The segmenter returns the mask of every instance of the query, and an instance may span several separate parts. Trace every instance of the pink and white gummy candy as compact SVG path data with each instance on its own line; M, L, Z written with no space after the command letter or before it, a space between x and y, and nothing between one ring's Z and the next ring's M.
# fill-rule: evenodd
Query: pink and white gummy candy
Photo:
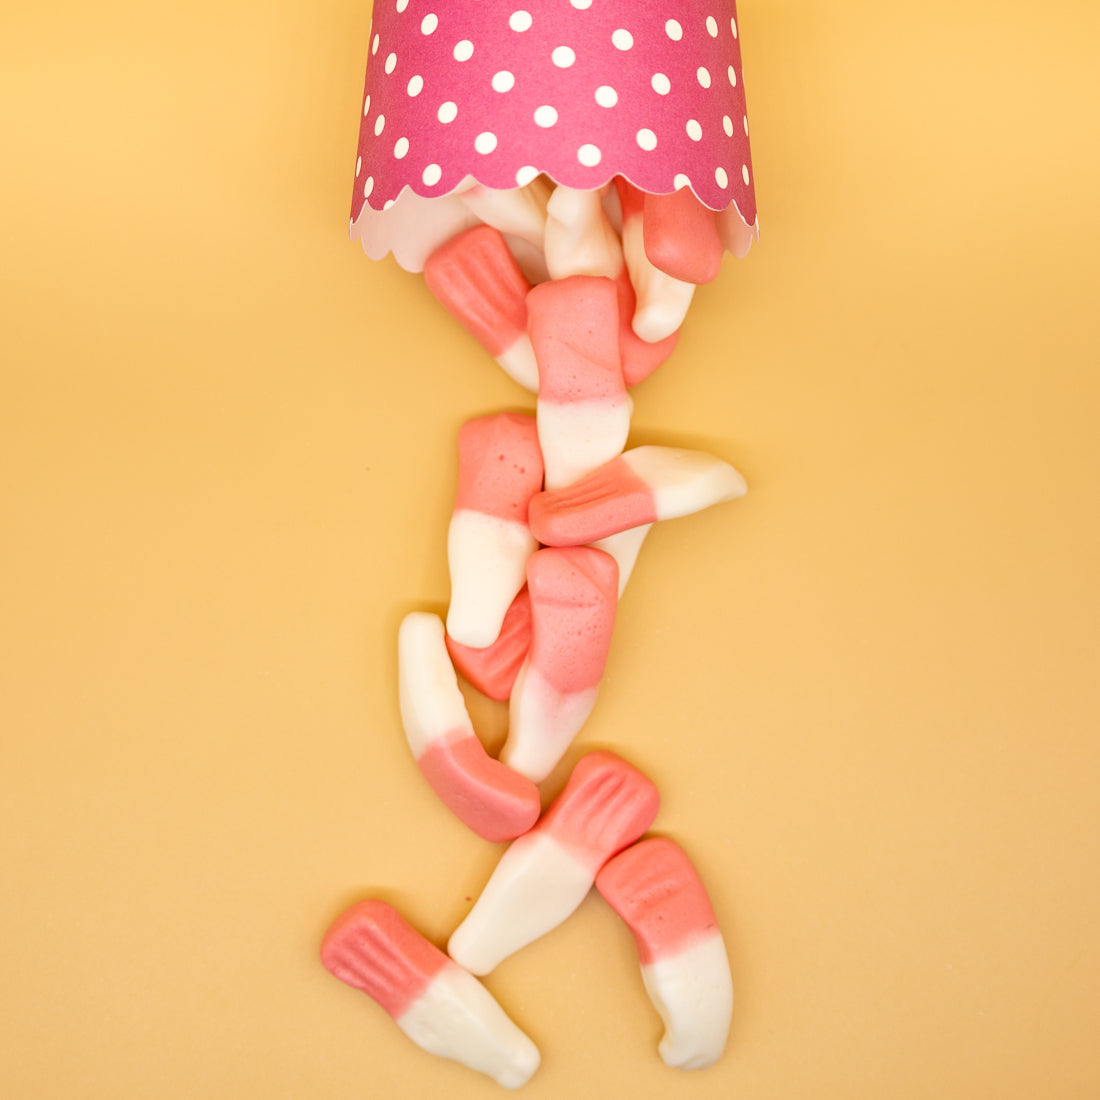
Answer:
M530 499L542 486L544 468L535 418L521 413L503 413L468 420L459 431L459 474L454 508L448 530L448 562L451 581L451 599L447 617L447 633L458 643L477 648L489 647L497 638L508 609L524 585L527 559L538 547L526 523Z
M658 1050L667 1065L685 1069L699 1069L714 1064L724 1051L732 1015L733 993L727 953L711 904L698 873L685 852L671 839L655 837L638 842L608 862L596 878L597 889L628 926L635 939L644 985L666 1028Z
M535 552L528 561L527 577L531 608L531 647L513 685L509 708L509 732L499 759L508 767L537 783L543 781L559 762L595 707L610 648L618 600L619 579L617 562L608 553L593 547L580 546L563 548L545 547Z
M499 231L485 224L465 231L445 242L429 256L424 266L425 281L436 298L495 359L510 377L532 392L538 390L538 369L527 331L527 296L531 287Z
M527 297L529 334L538 365L539 385L536 416L539 444L544 460L546 489L567 486L622 452L628 437L633 403L626 390L620 354L617 286L608 278L579 275L540 284Z
M527 831L537 820L541 809L539 794L535 784L487 754L472 725L445 645L443 624L439 617L427 612L412 612L403 619L398 636L399 696L402 721L410 748L425 779L450 810L479 836L494 843L509 840Z
M630 449L564 489L542 491L531 498L528 514L529 527L539 542L547 546L576 546L590 543L660 520L681 517L715 504L743 496L748 489L740 472L716 457L699 451L651 445Z
M481 983L413 929L392 906L375 898L352 905L333 922L322 941L321 963L340 980L375 999L412 1041L428 1052L457 1061L493 1078L502 1086L516 1089L530 1079L541 1061L535 1045L513 1023Z

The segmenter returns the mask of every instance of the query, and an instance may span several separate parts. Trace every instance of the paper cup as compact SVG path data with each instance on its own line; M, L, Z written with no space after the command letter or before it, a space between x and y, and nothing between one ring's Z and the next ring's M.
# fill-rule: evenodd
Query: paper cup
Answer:
M573 189L598 189L620 174L643 191L664 195L688 186L702 203L716 212L724 246L743 255L758 229L735 0L376 0L372 22L351 215L351 232L373 259L392 251L401 265L416 268L416 256L402 256L402 240L411 234L445 239L478 221L453 193L470 179L501 190L524 186L541 174Z

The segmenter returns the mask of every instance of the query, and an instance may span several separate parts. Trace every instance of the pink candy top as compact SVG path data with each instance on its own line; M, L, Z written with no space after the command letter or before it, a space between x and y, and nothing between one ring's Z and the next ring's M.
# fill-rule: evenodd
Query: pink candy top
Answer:
M439 972L451 963L448 957L412 928L393 907L377 899L369 899L352 906L334 921L323 939L321 957L323 965L340 980L367 993L394 1019L399 1019L420 996Z
M702 938L720 934L711 903L696 869L682 848L670 839L654 837L640 842L623 852L605 866L596 878L596 887L628 926L634 936L642 966L674 955Z
M605 750L598 750L581 757L562 791L531 832L552 835L558 842L569 846L575 854L593 865L593 874L608 859L643 835L655 819L659 806L659 793L654 783L617 755Z
M542 488L543 463L534 416L516 413L504 413L466 421L459 433L459 475L455 510L466 509L525 524L528 505L532 496Z
M547 548L536 551L527 561L527 578L532 607L532 640L530 661L544 679L562 694L570 694L598 687L604 672L618 601L618 565L610 554L593 547L579 546L564 548Z
M351 216L354 224L365 206L384 211L406 187L425 198L449 195L468 174L490 188L509 189L527 184L541 172L574 189L596 189L620 174L645 191L665 194L687 186L713 211L735 207L746 227L755 227L757 217L735 2L729 0L375 0Z
M424 266L425 281L435 296L494 357L506 352L526 332L527 320L526 299L531 287L500 233L486 224L467 230L450 239L433 252Z
M508 841L528 831L538 819L541 808L539 792L534 783L488 755L472 730L460 729L447 736L434 740L418 760L422 773L443 802L477 835L491 842Z
M618 456L571 485L555 490L544 490L531 497L528 513L528 521L532 535L547 546L575 546L595 541L630 528L654 522L658 519L656 503L651 486L640 477L622 456Z

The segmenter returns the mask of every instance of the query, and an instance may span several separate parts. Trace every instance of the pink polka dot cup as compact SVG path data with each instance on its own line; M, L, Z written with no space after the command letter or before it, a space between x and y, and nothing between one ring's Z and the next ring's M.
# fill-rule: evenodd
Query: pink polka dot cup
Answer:
M403 0L375 0L351 213L352 233L374 259L392 251L400 264L416 271L430 249L476 221L454 193L472 180L499 191L526 186L543 173L560 185L594 191L620 175L648 194L669 194L688 187L703 205L716 212L723 248L743 256L758 230L735 0ZM399 239L412 228L429 242L410 252ZM427 214L423 200L437 200Z

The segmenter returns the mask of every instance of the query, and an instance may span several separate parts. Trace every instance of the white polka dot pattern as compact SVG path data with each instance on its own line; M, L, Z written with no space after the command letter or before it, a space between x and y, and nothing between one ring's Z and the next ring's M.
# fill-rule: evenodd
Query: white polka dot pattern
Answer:
M644 4L629 0L483 0L462 4L449 0L392 0L374 5L352 209L353 225L366 205L375 211L387 209L406 187L426 198L447 195L468 175L491 188L521 187L543 172L572 188L595 189L621 173L642 190L665 194L688 186L711 209L722 210L733 204L747 226L756 224L756 211L735 0L681 0Z
M579 161L584 165L588 167L593 167L599 164L602 156L601 151L598 147L590 143L586 143L579 148L577 155Z

